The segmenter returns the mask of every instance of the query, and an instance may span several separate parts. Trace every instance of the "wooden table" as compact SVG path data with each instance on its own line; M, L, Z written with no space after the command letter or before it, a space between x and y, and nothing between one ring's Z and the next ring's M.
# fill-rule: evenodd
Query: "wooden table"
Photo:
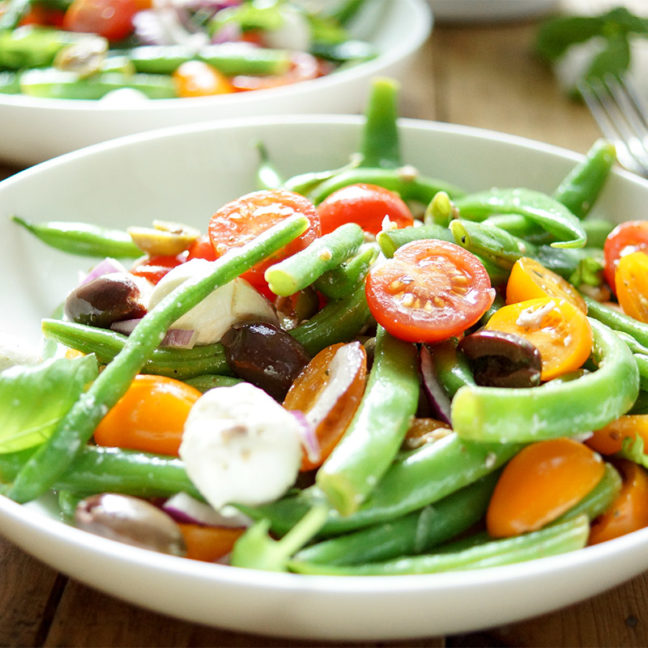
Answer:
M439 24L409 71L403 83L402 115L409 117L432 119L493 129L548 142L584 153L599 134L585 107L569 102L560 91L551 72L534 59L530 50L537 24L531 21L496 25L448 26ZM0 538L0 646L306 646L315 644L254 637L183 622L136 608L84 586L40 563ZM648 575L643 575L607 593L558 612L527 621L472 634L397 643L393 646L648 646L648 614L644 606L648 596ZM18 170L0 166L0 179ZM385 645L381 642L354 645L374 646Z

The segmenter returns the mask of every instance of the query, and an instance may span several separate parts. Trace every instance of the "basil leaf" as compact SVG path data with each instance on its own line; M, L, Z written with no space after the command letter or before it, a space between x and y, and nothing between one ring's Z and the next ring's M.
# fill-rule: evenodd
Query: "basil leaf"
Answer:
M543 59L549 62L553 62L561 58L572 45L584 42L596 36L603 36L606 26L604 18L600 16L567 16L550 19L541 25L536 36L535 48L538 55Z
M14 366L0 373L0 453L14 452L40 444L50 436L57 424L78 398L88 383L95 379L98 374L98 364L94 354L73 359L67 358L50 359L39 365L33 366Z
M605 79L608 75L619 76L623 74L629 67L630 63L630 44L625 33L617 33L607 39L605 48L594 57L584 77L589 80L596 79Z

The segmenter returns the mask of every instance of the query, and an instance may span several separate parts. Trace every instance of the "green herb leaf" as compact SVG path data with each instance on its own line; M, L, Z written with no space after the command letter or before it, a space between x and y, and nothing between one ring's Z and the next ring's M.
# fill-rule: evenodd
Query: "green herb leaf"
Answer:
M611 36L607 39L605 48L594 57L585 75L585 79L605 79L608 75L619 76L629 69L630 61L630 45L627 34L620 32Z
M88 383L96 378L98 371L97 359L92 355L78 358L61 358L48 360L40 365L27 367L21 366L11 367L0 374L0 453L14 452L40 444L48 438L59 421L66 413L77 399Z

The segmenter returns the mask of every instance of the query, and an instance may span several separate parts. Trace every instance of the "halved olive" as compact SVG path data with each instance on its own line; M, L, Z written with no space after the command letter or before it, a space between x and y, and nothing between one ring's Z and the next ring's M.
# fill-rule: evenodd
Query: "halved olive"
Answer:
M191 245L200 236L200 232L195 228L182 224L155 220L152 228L131 226L127 230L136 246L151 256L175 256L188 249Z
M530 341L514 334L494 330L482 329L463 338L458 345L458 350L464 353L467 358L475 379L478 385L516 388L537 386L540 382L541 368L541 360L539 351Z

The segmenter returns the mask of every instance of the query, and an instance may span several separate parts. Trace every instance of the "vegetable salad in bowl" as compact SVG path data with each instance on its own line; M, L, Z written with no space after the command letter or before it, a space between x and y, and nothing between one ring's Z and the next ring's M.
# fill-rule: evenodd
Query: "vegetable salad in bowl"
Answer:
M13 227L19 239L30 234L60 253L102 257L62 299L61 307L41 324L46 343L42 362L9 368L0 375L0 396L6 419L0 439L0 478L5 496L21 504L55 496L60 516L79 528L121 542L237 571L288 572L328 578L402 576L483 570L568 553L577 556L648 525L643 496L648 485L644 450L648 340L644 296L646 226L636 219L618 225L593 210L615 163L614 147L601 139L547 190L518 186L470 189L426 175L403 158L394 82L377 80L369 100L358 153L330 169L283 175L265 142L257 143L256 188L213 209L202 227L164 220L115 230L73 221L31 221L16 212Z

